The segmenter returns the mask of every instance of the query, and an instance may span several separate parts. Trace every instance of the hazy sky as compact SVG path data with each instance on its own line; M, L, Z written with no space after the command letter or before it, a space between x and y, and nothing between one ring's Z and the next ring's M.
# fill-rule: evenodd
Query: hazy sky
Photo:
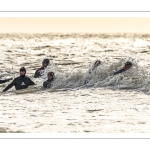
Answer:
M74 32L83 32L92 33L119 32L126 33L124 32L144 33L150 33L150 18L145 18L143 17L139 18L133 17L135 18L130 18L124 17L120 18L115 17L107 18L109 17L89 18L88 17L80 18L81 17L75 18L62 17L60 18L56 17L46 18L40 18L36 17L32 18L31 17L27 18L21 18L17 17L5 18L1 17L3 18L0 18L0 33L20 32L29 33L36 33L59 32L63 32L67 33Z

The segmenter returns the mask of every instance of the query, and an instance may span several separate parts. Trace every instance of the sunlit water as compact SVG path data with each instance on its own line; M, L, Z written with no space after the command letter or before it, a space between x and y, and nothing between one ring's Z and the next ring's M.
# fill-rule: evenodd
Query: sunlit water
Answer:
M119 133L125 132L128 133L150 133L150 122L149 118L150 114L150 78L149 74L150 64L150 35L140 34L0 34L0 47L1 53L0 66L1 70L0 75L0 79L19 76L19 70L23 65L27 70L27 75L37 84L27 90L15 91L14 87L7 92L0 94L0 132L27 132L31 133L48 132L62 133L71 132ZM33 77L35 70L39 68L44 58L49 58L51 63L47 68L43 77L35 79ZM47 71L53 71L56 77L53 83L53 87L50 89L43 89L42 85L46 78ZM132 68L125 72L114 76L113 73L118 70L121 69L126 61L131 61L133 64ZM90 75L88 73L96 59L101 60L102 64L95 69ZM11 81L8 83L0 84L0 91L2 91ZM88 84L84 85L85 78L89 80Z

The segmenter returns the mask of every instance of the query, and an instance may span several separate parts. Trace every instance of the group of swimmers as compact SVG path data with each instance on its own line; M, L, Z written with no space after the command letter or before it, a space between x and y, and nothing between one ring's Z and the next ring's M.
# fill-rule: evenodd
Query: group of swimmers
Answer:
M131 68L132 64L131 62L127 61L123 67L123 68L115 72L114 71L114 75L116 75L125 71ZM94 66L93 64L92 69L87 73L90 74L91 74L93 70L94 71L101 63L100 59L99 61L98 59L96 62L95 60ZM89 82L88 79L89 78L85 79L84 85L88 83Z
M25 67L21 67L20 70L20 76L15 78L3 91L4 92L5 92L11 88L11 87L15 86L15 89L18 90L29 88L27 87L31 85L35 85L35 84L30 78L26 76L26 71ZM44 59L42 63L42 67L38 69L35 71L34 78L38 78L42 76L43 74L44 76L44 71L45 69L50 63L49 59ZM55 76L54 72L48 72L47 76L47 80L43 82L43 87L45 88L49 88L53 85L51 84L55 77ZM131 62L127 61L122 69L121 69L114 73L114 75L121 73L131 68L132 64ZM97 68L101 63L101 62L102 61L96 60L92 68L88 73L91 74L91 72ZM0 80L0 83L4 83L9 81L13 79L11 77L10 79L2 80ZM88 81L86 78L84 84L87 84L88 82Z
M26 71L25 67L21 67L20 70L20 76L15 78L14 79L3 91L4 92L5 92L14 86L15 86L15 89L18 90L29 88L27 87L31 85L35 85L35 84L30 78L26 76ZM34 76L34 78L38 78L42 76L44 73L45 68L49 65L50 61L49 63L49 59L44 59L42 63L42 67L36 70ZM53 72L48 72L47 77L48 75L48 79L47 80L43 82L43 87L45 88L49 88L51 87L51 83L53 80L55 76ZM10 79L2 80L0 80L0 83L4 83L9 81L13 79L11 77Z

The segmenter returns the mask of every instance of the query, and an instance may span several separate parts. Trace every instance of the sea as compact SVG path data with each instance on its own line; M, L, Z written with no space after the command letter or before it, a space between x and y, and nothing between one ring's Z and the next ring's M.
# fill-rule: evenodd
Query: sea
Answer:
M91 34L87 33L36 33L32 34L26 33L0 33L0 49L1 53L0 66L0 80L18 77L20 68L25 67L27 71L25 75L29 77L35 82L35 86L30 86L28 89L16 91L14 86L6 92L2 92L5 87L13 81L0 84L0 132L3 133L88 133L150 133L150 127L150 54L150 34L134 33L95 33ZM42 77L38 78L34 78L35 71L42 66L42 61L46 58L50 59L50 65L46 68ZM55 77L52 87L47 89L43 89L43 83L47 78L47 73L53 70ZM126 61L132 62L132 67L128 70L120 74L114 75L117 70L122 69ZM89 74L89 72L96 60L100 60L101 64ZM88 84L83 84L87 78Z

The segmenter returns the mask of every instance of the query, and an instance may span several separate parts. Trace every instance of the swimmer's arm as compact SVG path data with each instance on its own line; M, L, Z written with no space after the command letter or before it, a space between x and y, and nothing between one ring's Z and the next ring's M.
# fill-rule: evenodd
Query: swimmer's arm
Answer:
M36 70L35 75L34 73L34 78L38 78L40 75L39 70L40 69Z
M35 84L30 78L30 85L35 85Z
M2 91L4 92L8 90L14 86L15 84L15 79Z
M46 88L47 88L47 82L45 80L43 83L43 87Z

